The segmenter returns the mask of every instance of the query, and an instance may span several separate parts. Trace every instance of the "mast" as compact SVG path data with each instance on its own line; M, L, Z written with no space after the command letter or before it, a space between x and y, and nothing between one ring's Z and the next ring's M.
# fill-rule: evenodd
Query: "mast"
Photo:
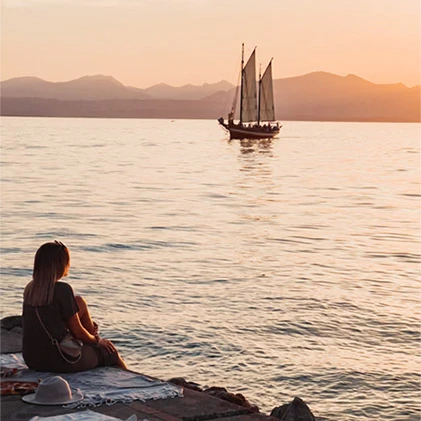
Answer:
M261 93L262 85L261 70L261 66L260 64L259 73L258 92L258 105L257 120L257 124L259 127L260 123L260 117L261 103L261 99L262 91Z
M241 70L241 80L240 99L240 123L242 122L243 108L243 90L244 82L243 84L244 74L244 43L242 43L242 51Z

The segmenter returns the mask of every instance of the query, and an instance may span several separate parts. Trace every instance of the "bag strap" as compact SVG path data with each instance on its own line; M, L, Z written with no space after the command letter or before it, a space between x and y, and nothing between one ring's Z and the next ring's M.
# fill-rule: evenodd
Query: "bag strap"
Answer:
M41 316L40 318L39 312L37 307L35 307L35 311L38 319L42 327L47 335L51 341L51 342L53 345L57 345L58 343L58 341L52 337L48 330L47 329L42 321Z
M61 356L67 363L72 364L76 364L81 359L82 355L82 352L76 360L69 360L64 354L57 339L53 338L45 326L39 314L38 308L36 307L35 306L35 311L38 319L42 327L49 338L53 346L54 346L58 349L59 353Z

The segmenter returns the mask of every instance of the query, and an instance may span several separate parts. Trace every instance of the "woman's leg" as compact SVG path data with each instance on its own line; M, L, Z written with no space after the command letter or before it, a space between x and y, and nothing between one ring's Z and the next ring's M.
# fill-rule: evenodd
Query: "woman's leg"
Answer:
M76 296L75 298L79 308L79 318L82 324L85 328L90 333L94 335L97 329L94 324L91 318L86 301L82 296ZM117 350L116 353L117 360L114 365L120 368L127 370L127 367L124 361L121 357Z
M75 296L75 298L79 308L79 312L78 313L81 323L86 330L93 335L96 333L96 329L94 324L91 318L86 301L85 300L82 296Z
M120 355L119 353L118 356L118 361L116 365L116 367L120 368L124 370L128 370L128 368L126 364Z

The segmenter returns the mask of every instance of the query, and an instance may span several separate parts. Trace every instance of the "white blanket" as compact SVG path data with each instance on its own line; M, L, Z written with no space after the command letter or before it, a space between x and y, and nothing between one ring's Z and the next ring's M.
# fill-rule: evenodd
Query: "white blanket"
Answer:
M112 417L88 410L79 412L69 414L45 417L35 416L28 421L122 421L118 418ZM133 415L124 421L137 421L136 415ZM146 418L142 421L148 421Z
M103 404L112 405L116 403L128 403L137 400L141 401L181 397L183 390L178 386L129 371L111 367L100 367L95 369L83 372L75 373L60 373L59 375L68 381L70 388L74 390L80 389L84 396L84 400L65 406L72 408L78 408L95 407ZM1 379L1 381L10 381L37 382L42 379L53 375L57 375L57 373L38 372L30 369L25 365L21 354L0 354L0 363L2 367L19 368L15 374Z

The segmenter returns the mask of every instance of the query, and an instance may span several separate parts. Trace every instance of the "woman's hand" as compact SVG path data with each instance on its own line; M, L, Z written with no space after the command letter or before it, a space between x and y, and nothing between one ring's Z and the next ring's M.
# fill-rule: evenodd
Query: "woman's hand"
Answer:
M112 354L116 352L116 349L113 344L110 340L100 338L98 342L99 347L100 346L110 354Z

